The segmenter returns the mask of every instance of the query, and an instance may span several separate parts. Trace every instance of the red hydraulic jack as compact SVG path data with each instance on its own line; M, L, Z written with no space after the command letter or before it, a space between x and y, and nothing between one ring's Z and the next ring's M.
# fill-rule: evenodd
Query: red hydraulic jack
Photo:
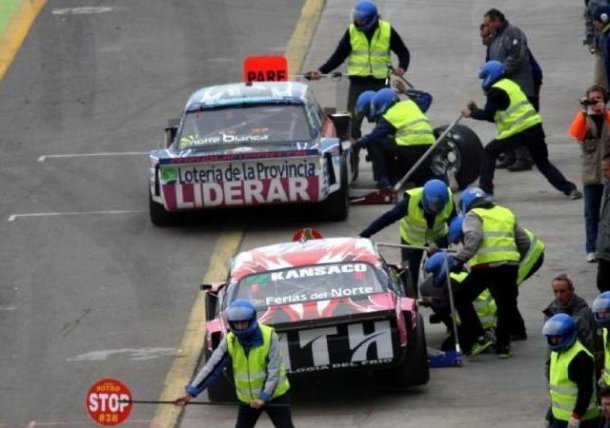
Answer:
M371 189L350 189L349 194L349 200L351 205L393 204L397 202L399 193L404 185L411 176L433 152L437 145L441 143L447 134L456 126L463 116L460 114L441 134L438 138L402 178L392 187L375 190Z

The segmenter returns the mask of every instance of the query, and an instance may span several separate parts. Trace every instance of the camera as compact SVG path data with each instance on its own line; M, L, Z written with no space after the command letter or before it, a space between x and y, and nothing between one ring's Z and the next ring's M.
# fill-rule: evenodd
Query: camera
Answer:
M580 100L580 104L585 107L594 105L598 103L598 101L596 100L584 98Z

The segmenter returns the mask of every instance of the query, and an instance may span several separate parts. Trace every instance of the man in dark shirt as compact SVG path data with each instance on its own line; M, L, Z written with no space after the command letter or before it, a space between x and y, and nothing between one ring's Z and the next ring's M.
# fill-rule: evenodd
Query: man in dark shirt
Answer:
M546 337L550 351L548 370L551 404L546 416L547 426L555 428L593 428L598 426L599 412L596 403L594 377L594 360L591 352L587 350L577 338L576 323L568 314L557 314L552 317L544 324L543 333Z
M391 63L390 51L394 52L398 58L398 66L392 71L397 75L403 75L409 66L410 58L410 53L400 36L388 22L381 20L376 7L372 2L364 0L357 3L352 12L352 22L344 34L334 52L328 60L316 70L311 70L307 74L310 79L315 80L339 67L348 58L347 72L350 82L347 104L347 108L352 115L351 137L355 140L361 138L361 129L362 117L358 118L354 113L354 107L359 96L363 92L369 90L377 91L389 85L388 79Z
M483 109L478 108L474 101L469 102L462 112L463 116L495 123L499 134L485 148L481 167L480 186L486 194L493 195L494 190L493 185L496 157L508 149L522 145L526 145L532 156L535 164L551 185L572 199L582 199L582 193L578 191L574 183L567 180L563 175L548 159L548 150L541 118L518 84L505 77L506 69L503 64L497 61L488 61L481 68L479 76L482 81L482 88L487 98L486 104Z

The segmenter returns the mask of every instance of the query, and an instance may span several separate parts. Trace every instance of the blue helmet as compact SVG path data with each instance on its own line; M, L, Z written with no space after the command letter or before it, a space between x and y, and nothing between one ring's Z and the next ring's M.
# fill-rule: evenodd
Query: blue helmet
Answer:
M482 66L480 68L478 77L482 80L481 86L484 91L488 91L492 85L506 74L506 68L501 62L497 61L488 61Z
M577 334L576 324L572 317L564 313L560 313L553 316L546 321L543 327L542 332L547 338L548 347L553 351L559 351L567 349L575 342ZM552 337L562 338L559 342L551 341Z
M368 90L361 93L358 98L355 105L354 109L356 117L366 117L369 122L373 122L373 119L371 115L371 102L376 92L372 90Z
M227 319L230 328L233 333L240 337L246 337L253 333L258 328L258 324L256 320L256 310L254 306L250 301L243 299L237 299L230 304L227 310ZM235 328L233 322L248 321L250 325L245 329L239 330Z
M459 214L451 220L449 226L448 239L450 243L455 244L459 243L463 238L463 233L462 229L464 218L464 214Z
M442 286L446 283L447 277L447 273L445 267L445 257L447 257L447 267L451 270L455 263L454 259L451 255L447 255L443 252L436 252L427 259L424 265L424 270L425 272L433 275L434 281L434 285L438 287Z
M477 187L469 187L462 192L460 199L460 209L462 213L466 214L477 200L484 199L489 199L489 196L481 189Z
M379 16L377 8L375 4L369 1L364 0L359 2L352 8L352 22L358 29L362 31L366 31L372 28L375 24Z
M424 184L422 194L422 205L425 212L431 214L438 214L445 208L449 200L449 192L446 184L442 181L438 179L431 179Z
M591 310L592 310L596 324L600 327L610 327L610 291L607 291L600 294L593 302Z
M388 109L396 103L398 99L396 94L393 89L388 88L384 88L377 91L373 97L370 106L371 110L370 114L374 121L378 120L385 114Z

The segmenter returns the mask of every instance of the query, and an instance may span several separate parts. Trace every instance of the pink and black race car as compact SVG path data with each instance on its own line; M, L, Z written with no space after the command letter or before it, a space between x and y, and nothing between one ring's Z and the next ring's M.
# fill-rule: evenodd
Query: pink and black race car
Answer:
M248 299L257 307L259 322L273 326L279 334L286 367L290 377L336 373L356 370L371 374L377 380L395 387L417 386L427 383L429 379L426 345L423 322L406 273L387 263L372 240L361 238L326 238L284 243L261 247L239 253L233 260L227 283L201 286L206 290L205 302L207 323L205 327L206 355L209 356L227 332L225 309L235 299ZM210 400L223 401L231 398L234 390L229 383L232 376L226 376L209 389Z

